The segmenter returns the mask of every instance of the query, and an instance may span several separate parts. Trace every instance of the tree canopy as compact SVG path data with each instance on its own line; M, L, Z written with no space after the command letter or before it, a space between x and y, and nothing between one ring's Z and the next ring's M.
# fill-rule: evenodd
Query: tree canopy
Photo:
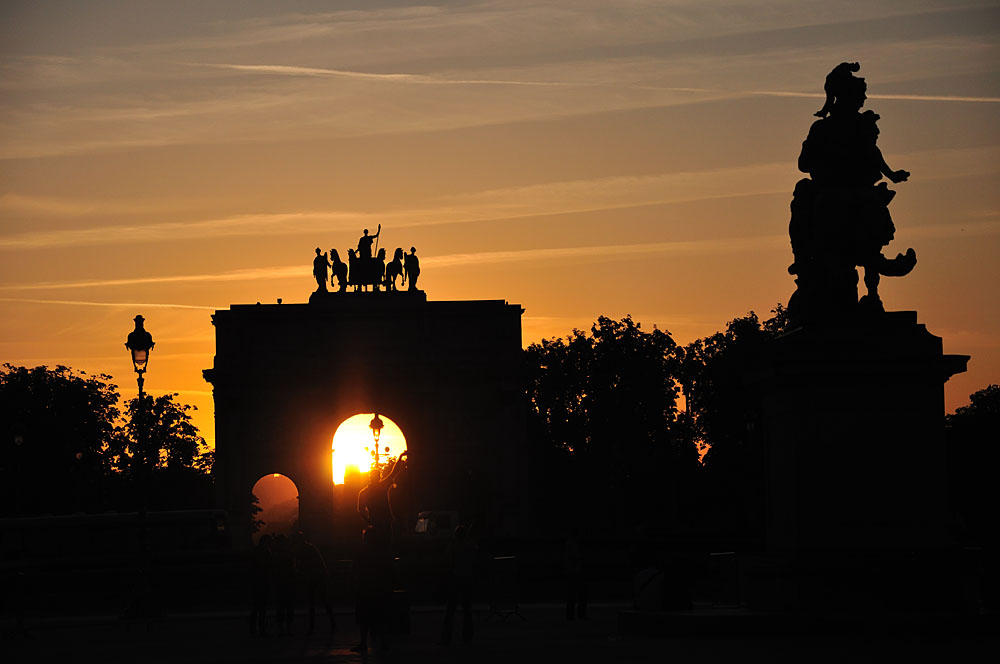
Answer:
M128 480L135 478L136 467L147 467L159 477L160 484L195 483L200 486L205 481L189 478L210 472L212 456L189 417L193 407L175 402L176 394L145 398L142 409L138 399L126 401L124 410L119 407L120 393L107 374L91 375L64 366L27 368L6 364L0 370L0 416L5 437L0 442L4 499L2 510L9 513L60 513L90 509L134 508ZM169 504L171 500L165 493L160 502Z

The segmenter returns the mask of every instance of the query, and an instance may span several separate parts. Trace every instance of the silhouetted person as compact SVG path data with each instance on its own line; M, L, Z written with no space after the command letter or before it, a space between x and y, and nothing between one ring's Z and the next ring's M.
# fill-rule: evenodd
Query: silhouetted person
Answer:
M368 229L363 229L363 236L359 239L358 246L358 257L364 259L371 259L373 255L372 246L375 239L379 237L381 228L380 223L376 234L370 236Z
M454 532L454 536L446 555L446 593L447 603L440 642L444 645L450 645L456 605L461 601L463 613L463 642L467 643L472 640L474 629L471 601L471 597L479 567L479 553L478 548L463 526L459 525Z
M356 593L356 616L360 633L360 643L350 650L363 653L367 652L369 635L380 637L381 645L385 647L385 630L388 607L392 590L391 555L370 539L370 528L362 532L362 546L354 567L354 577Z
M348 284L348 265L340 259L338 251L334 248L330 249L331 267L330 281L332 287L334 278L336 278L339 292L344 292Z
M417 290L417 280L420 273L419 260L416 255L416 251L415 247L411 247L410 253L405 255L404 260L404 274L403 283L404 287L408 278L410 282L409 291Z
M279 635L291 635L294 614L295 578L294 556L290 542L284 535L279 534L274 537L272 549L272 575L276 612L277 631Z
M313 633L315 628L315 617L317 601L323 605L329 620L331 634L335 629L335 621L330 600L329 585L329 574L322 554L317 547L307 540L302 533L297 533L293 538L302 587L308 605L308 628L307 633Z
M375 547L388 551L390 544L391 527L393 518L388 494L397 476L405 467L404 460L408 453L404 450L399 456L388 474L381 479L377 469L373 468L369 474L369 484L359 492L357 510L367 525L365 530L367 542Z
M574 532L567 538L564 549L564 568L566 587L566 616L570 621L576 618L588 619L587 610L587 588L586 569L583 548L578 533Z
M322 254L320 248L315 248L316 256L313 262L313 274L317 282L318 286L317 290L321 292L327 292L327 271L330 265L326 254Z
M266 534L259 538L257 544L251 551L250 564L250 577L249 582L251 593L250 629L252 634L267 635L267 623L266 616L272 582L272 569L271 536Z

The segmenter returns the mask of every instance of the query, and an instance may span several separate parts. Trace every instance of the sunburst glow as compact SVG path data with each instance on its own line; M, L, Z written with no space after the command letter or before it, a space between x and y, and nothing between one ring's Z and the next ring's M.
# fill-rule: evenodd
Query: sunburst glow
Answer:
M374 415L373 413L355 415L344 421L338 428L333 438L332 469L332 479L335 484L343 484L346 471L352 467L362 473L367 473L372 463L371 451L374 447L374 438L369 425ZM385 447L389 448L388 456L397 456L407 448L406 441L398 425L383 414L378 414L383 423L379 444L379 453L383 458L386 454Z

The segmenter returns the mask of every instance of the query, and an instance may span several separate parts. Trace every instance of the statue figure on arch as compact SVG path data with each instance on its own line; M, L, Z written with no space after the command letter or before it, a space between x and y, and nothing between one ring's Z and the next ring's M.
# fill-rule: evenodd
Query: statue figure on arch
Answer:
M416 283L420 273L419 261L416 255L416 251L415 247L411 247L410 253L405 255L403 261L403 266L404 272L402 284L405 288L407 279L411 282L408 290L413 291L417 290Z
M327 285L327 271L330 266L328 258L326 254L321 253L321 250L318 246L315 250L316 255L313 261L313 275L317 282L317 292L328 292Z
M367 228L363 230L363 235L358 242L358 257L365 259L371 259L373 256L373 244L374 242L377 248L377 240L381 231L381 226L379 223L377 232L373 235L369 235L369 232Z

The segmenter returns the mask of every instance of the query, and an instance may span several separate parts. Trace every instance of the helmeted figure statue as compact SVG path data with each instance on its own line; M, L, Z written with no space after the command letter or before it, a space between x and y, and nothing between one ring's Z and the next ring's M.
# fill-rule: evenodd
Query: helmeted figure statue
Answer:
M841 318L857 311L879 312L884 310L877 290L881 276L903 276L913 269L917 258L912 248L890 260L881 253L893 238L895 229L887 207L895 194L884 182L877 184L885 176L894 183L904 182L910 174L905 170L893 171L886 163L877 145L879 116L872 111L859 112L867 97L865 79L852 75L861 67L856 63L842 63L831 72L826 81L827 100L803 145L798 164L800 170L811 176L796 183L791 209L790 236L794 258L788 272L795 275L797 288L789 302L789 314L795 322L809 322ZM859 302L857 294L858 266L864 268L867 293Z

